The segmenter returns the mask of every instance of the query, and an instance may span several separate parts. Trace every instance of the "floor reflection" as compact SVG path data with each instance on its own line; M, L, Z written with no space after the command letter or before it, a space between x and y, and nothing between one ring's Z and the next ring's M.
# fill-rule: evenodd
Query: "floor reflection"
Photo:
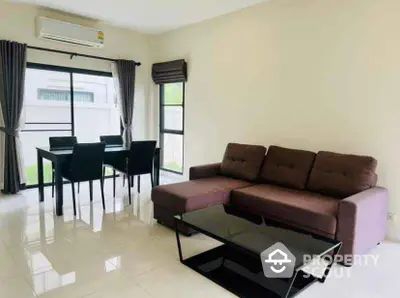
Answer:
M25 255L25 259L31 271L31 275L33 279L33 285L35 293L39 295L45 292L50 291L57 288L63 287L70 284L75 283L76 279L76 272L71 272L63 274L58 273L52 266L51 262L41 253L37 252L38 253L29 254L29 253Z
M135 193L132 201L132 205L128 205L126 190L122 188L115 199L111 197L111 184L106 182L106 211L103 211L100 199L100 194L94 194L95 199L92 204L88 200L89 194L85 192L86 187L81 187L81 192L78 197L77 216L73 217L71 195L65 186L64 205L64 216L60 217L55 216L55 203L50 194L50 190L46 187L45 202L39 205L37 201L37 190L27 190L17 197L8 197L0 201L0 242L10 254L18 272L22 274L33 289L35 294L41 296L48 292L59 291L65 287L79 287L89 282L95 282L97 278L101 278L122 268L122 258L119 252L126 253L125 246L130 247L133 235L151 239L151 230L133 233L146 225L152 227L153 223L152 214L152 204L149 198L150 185L147 193L139 194Z

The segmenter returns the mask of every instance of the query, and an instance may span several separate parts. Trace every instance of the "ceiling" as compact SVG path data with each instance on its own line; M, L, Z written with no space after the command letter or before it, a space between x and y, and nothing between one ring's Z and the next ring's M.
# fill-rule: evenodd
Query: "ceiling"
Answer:
M100 0L10 0L14 2L22 2L29 3L63 11L108 22L115 25L137 30L138 31L144 33L156 34L175 29L199 22L248 7L268 0Z

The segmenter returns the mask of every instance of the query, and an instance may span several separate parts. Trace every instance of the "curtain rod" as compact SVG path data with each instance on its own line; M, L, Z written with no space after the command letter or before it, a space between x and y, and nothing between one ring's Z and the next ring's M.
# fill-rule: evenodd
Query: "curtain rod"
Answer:
M114 62L117 60L115 59L114 59L103 57L96 56L84 54L82 54L71 52L59 50L50 49L46 48L31 46L27 46L28 49L43 51L58 53L63 54L70 55L70 59L77 56L88 58L89 58ZM135 62L136 66L140 66L142 64L139 62Z

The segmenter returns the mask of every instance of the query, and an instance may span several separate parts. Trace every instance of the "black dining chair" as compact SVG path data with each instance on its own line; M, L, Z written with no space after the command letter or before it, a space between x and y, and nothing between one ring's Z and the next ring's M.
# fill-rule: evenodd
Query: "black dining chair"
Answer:
M131 204L131 186L132 182L131 180L134 176L138 176L138 191L140 194L140 175L146 174L150 174L151 182L152 187L154 187L153 170L153 161L155 153L156 145L156 141L133 141L131 143L129 152L123 163L116 164L115 167L116 170L126 175L127 177L128 184L129 204Z
M108 146L122 146L123 144L123 139L121 135L104 135L100 136L100 141L105 143L107 147Z
M73 136L62 136L58 137L49 137L49 144L50 150L55 150L72 149L73 147L77 142L77 137ZM52 197L54 197L55 183L55 168L53 162L52 164Z
M62 169L62 176L71 182L73 201L74 215L76 215L76 202L74 184L76 182L84 182L89 181L90 202L93 202L93 180L100 180L101 191L103 207L105 211L104 185L103 174L103 162L104 158L105 144L101 142L98 143L79 143L74 145L70 162L66 163Z
M122 159L123 162L125 158L124 156L116 156L108 155L110 156L105 156L103 172L103 176L105 176L106 167L112 168L113 172L113 195L115 198L115 181L116 175L115 164L117 163L121 163L121 161L116 161L116 159ZM104 143L105 143L106 147L121 146L123 146L123 139L121 135L102 135L104 136L100 136L100 141ZM125 175L123 178L123 186L125 186Z

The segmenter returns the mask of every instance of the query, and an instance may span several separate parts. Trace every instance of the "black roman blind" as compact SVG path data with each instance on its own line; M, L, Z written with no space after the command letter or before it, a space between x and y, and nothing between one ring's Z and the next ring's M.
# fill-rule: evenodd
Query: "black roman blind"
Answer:
M160 63L153 64L152 69L152 77L155 83L158 84L172 83L185 82L187 81L187 63L182 59L178 60Z

